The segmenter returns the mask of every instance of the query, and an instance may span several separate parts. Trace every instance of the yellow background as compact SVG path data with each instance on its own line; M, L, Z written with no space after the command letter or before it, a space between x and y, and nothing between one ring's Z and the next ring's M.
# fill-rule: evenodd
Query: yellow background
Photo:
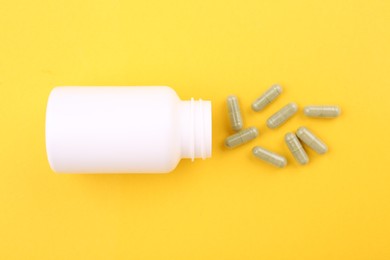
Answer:
M311 259L390 259L390 168L389 164L390 66L390 0L323 1L302 0L204 1L194 0L182 1L68 0L56 1L0 0L0 259ZM50 169L46 158L44 139L45 108L49 92L55 85L167 85L173 87L182 99L197 98L210 99L213 103L213 158L205 161L182 161L174 173L162 175L56 175ZM265 128L265 119L289 101L295 101L302 107L308 104L339 104L343 110L342 117L332 120L306 119L301 112L277 131ZM240 99L246 126L254 125L260 128L261 136L251 143L231 151L223 148L223 140L229 133L225 99L228 94L237 94ZM311 163L303 167L294 162L283 141L283 135L305 124L323 138L331 150L323 157L309 151ZM261 145L288 156L289 164L284 170L276 169L252 157L250 150L255 145ZM285 91L279 99L261 114L250 111L250 103L274 82L280 83Z

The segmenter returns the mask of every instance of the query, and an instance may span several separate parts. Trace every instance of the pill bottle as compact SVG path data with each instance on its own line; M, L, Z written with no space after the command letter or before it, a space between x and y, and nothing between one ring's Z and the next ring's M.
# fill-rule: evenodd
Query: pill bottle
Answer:
M211 157L212 149L212 134L211 101L199 100L194 99L182 101L173 89L164 86L104 87L65 86L53 88L49 96L46 113L46 148L49 163L53 171L60 173L166 173L172 171L182 158L194 159L199 158L205 159Z

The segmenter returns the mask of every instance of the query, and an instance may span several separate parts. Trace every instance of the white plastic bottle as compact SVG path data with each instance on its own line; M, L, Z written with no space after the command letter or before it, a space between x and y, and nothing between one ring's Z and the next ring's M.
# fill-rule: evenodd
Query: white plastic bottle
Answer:
M64 173L166 173L174 169L182 158L211 158L212 142L211 101L193 100L181 101L174 90L168 87L156 87L57 87L53 89L49 97L46 114L46 146L48 158L51 167L55 172Z

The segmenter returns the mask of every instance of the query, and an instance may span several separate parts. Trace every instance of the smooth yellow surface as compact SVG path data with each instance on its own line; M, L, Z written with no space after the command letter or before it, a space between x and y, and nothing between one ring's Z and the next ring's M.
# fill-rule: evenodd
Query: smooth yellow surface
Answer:
M84 0L56 1L0 0L0 259L300 259L369 259L390 260L390 0L327 1L298 0L256 1L166 1ZM213 100L213 158L205 161L183 161L173 173L166 175L56 175L50 169L46 158L44 139L45 108L49 91L57 85L171 85L184 100L193 97ZM261 136L249 144L231 151L223 148L223 140L229 133L225 101L229 94L239 95L246 125L260 127ZM309 150L310 164L303 167L295 162L283 141L284 133L295 130L304 124L329 144L330 152L322 157ZM302 107L309 104L339 104L342 108L342 117L332 120L317 120L303 117ZM291 101L297 102L301 109L298 115L280 128L273 130L265 128L265 121L275 111ZM276 102L261 113L252 112L249 104L275 81L284 86L284 92ZM255 144L288 156L289 164L284 170L276 169L254 158L250 151Z

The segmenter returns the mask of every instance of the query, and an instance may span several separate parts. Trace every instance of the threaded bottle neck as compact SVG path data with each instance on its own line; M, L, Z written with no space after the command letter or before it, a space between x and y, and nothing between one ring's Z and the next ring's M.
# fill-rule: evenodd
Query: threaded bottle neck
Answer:
M196 158L201 158L203 159L211 157L212 147L212 118L211 101L204 101L200 99L196 102L193 98L188 101L180 101L179 106L180 122L181 144L181 154L182 158L189 158L193 160Z

